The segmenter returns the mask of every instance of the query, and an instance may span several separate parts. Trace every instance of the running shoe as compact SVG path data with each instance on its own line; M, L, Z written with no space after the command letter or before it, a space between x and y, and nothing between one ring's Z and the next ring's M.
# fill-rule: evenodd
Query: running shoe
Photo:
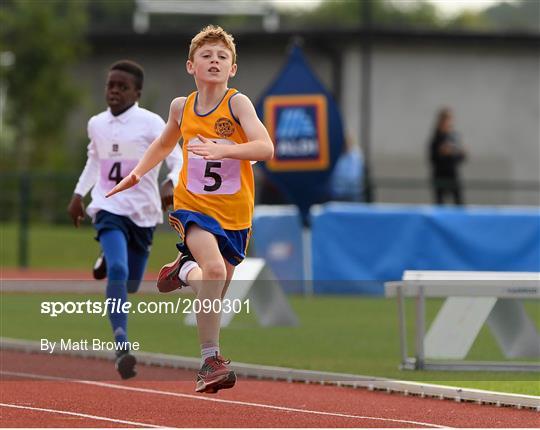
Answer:
M207 358L198 373L196 387L196 392L215 393L221 389L231 388L235 385L236 379L236 374L227 367L231 360L227 360L217 354L215 356Z
M101 252L95 262L93 268L93 275L94 279L99 280L105 279L106 278L107 270L106 261L103 252Z
M227 378L222 382L213 387L210 387L205 390L205 393L216 393L221 389L227 389L231 388L235 385L236 381L236 376L235 372L231 370L227 376Z
M157 287L160 292L165 293L187 286L187 284L180 280L178 275L183 265L188 261L194 261L194 259L190 253L183 254L179 254L176 260L163 266L158 274Z
M128 351L123 350L121 351L117 351L116 355L117 355L115 366L122 379L128 379L136 376L137 374L135 367L137 362L135 357Z

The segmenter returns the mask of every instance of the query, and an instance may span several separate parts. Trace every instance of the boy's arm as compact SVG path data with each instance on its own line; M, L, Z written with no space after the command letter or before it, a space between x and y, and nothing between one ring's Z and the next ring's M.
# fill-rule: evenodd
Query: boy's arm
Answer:
M92 139L91 126L92 128L92 119L88 122L88 126L87 128L90 141L87 148L87 161L75 188L74 193L67 209L75 227L79 227L81 222L84 218L84 207L83 198L95 184L97 180L99 168L99 158L97 152L96 146Z
M238 94L231 99L231 107L242 126L248 140L248 142L238 145L234 145L216 144L209 139L205 137L198 135L199 140L204 143L188 144L187 149L198 155L202 156L208 160L216 160L227 158L256 161L263 161L270 160L273 156L274 147L267 130L259 119L253 106L248 97L242 94Z
M95 184L97 180L98 170L98 164L99 162L95 153L95 149L90 149L93 146L92 141L88 146L88 156L86 164L80 176L72 197L67 209L75 227L79 227L81 222L84 218L84 207L83 198Z
M180 127L178 121L181 115L186 99L185 97L179 97L172 101L170 107L168 120L163 131L159 137L154 140L138 163L130 174L129 174L110 191L105 195L108 197L130 188L138 183L142 177L159 163L167 157L174 148L178 141L181 135Z

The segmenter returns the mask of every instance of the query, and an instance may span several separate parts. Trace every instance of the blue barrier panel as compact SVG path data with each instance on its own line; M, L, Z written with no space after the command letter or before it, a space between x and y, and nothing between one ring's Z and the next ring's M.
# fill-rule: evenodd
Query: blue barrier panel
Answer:
M421 218L407 208L396 206L381 207L381 206L358 204L333 203L312 208L312 262L315 293L350 293L383 294L383 280L401 278L401 266L414 266L417 257L409 244L422 234L423 224Z
M476 207L462 209L446 208L433 209L426 219L429 233L425 239L421 257L418 266L420 270L467 270L490 271L540 271L540 209L530 208L510 208Z
M403 270L478 270L501 271L540 271L540 210L536 208L452 208L425 206L343 204L333 203L312 208L312 256L314 287L316 293L383 293L383 281L401 279Z
M253 221L253 246L257 257L264 258L275 276L280 281L285 293L304 293L304 270L301 216L297 206L256 206Z

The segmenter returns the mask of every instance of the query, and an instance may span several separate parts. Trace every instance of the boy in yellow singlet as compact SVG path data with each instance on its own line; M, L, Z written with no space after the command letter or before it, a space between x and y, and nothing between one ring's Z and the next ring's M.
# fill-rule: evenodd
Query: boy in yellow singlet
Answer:
M244 258L251 230L254 201L254 181L251 161L263 161L273 158L273 144L266 129L259 119L249 98L236 90L228 88L228 80L235 76L237 70L235 45L232 36L218 26L207 26L192 39L186 64L187 72L194 77L197 90L186 97L175 98L171 103L168 120L164 131L151 145L133 171L108 193L107 197L136 185L143 176L171 152L178 140L182 137L184 162L174 194L174 211L169 216L169 222L179 234L180 242L177 246L180 252L176 260L161 269L158 280L158 288L164 293L189 284L193 288L199 301L212 304L223 299L235 268ZM196 391L211 393L234 386L237 376L226 366L229 362L220 355L219 344L220 318L219 306L211 306L209 311L202 310L197 313L197 325L201 347L202 365L197 377Z

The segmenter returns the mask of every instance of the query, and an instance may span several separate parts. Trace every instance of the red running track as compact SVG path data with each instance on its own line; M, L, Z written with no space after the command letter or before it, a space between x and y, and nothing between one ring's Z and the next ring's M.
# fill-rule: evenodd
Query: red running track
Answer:
M120 381L110 361L63 356L1 351L0 415L2 427L258 427L417 427L431 428L441 426L458 427L539 427L540 413L529 410L521 410L391 394L349 388L270 381L240 379L234 389L221 391L216 395L194 393L194 372L174 369L139 366L139 375L131 381Z
M23 269L2 267L0 270L0 279L13 280L89 280L93 280L92 271L92 267L93 261L89 261L88 270L72 269ZM157 278L158 272L145 271L144 280L149 281L155 281Z

